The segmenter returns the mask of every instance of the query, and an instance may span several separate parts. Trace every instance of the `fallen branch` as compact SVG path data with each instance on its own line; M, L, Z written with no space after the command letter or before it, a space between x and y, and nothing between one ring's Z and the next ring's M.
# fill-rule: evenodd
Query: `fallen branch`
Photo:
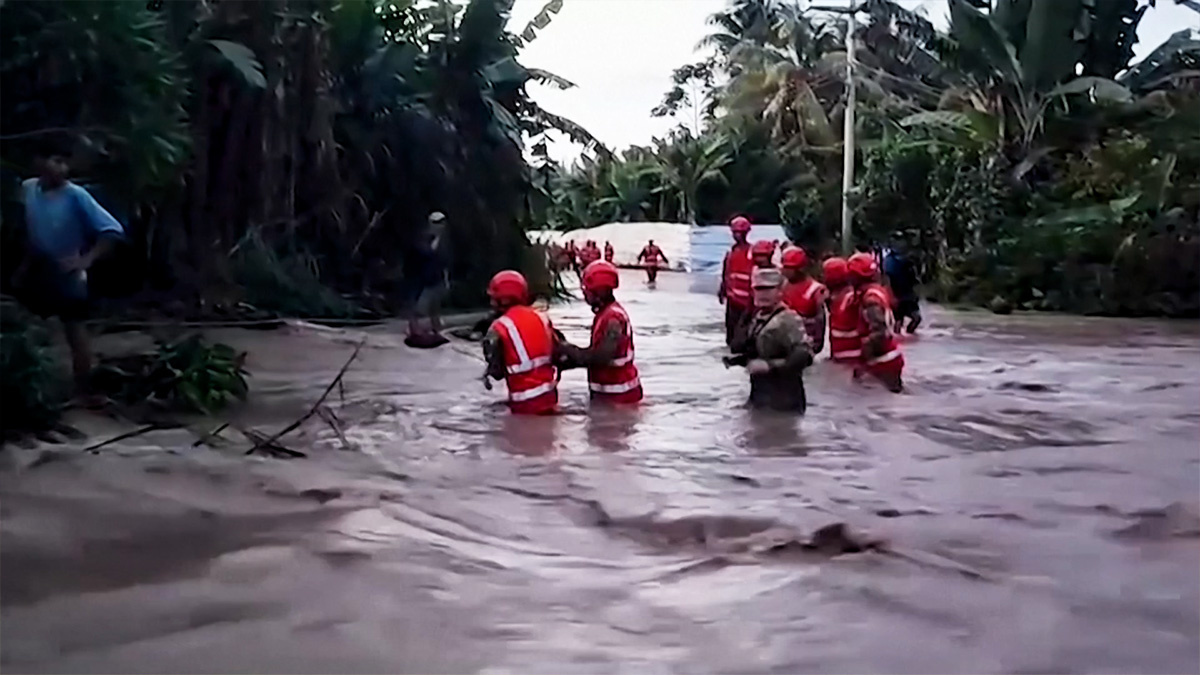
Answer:
M216 439L220 433L231 425L227 422L226 422L209 432L198 435L197 440L192 445L192 447L197 447L201 445L205 445Z
M356 448L346 437L340 420L334 412L326 406L321 406L318 411L318 415L333 431L341 443L341 450L351 450Z
M94 452L98 449L117 442L142 435L156 430L172 428L163 424L153 423L132 431L126 432L87 447L83 449L83 452Z
M283 458L303 458L307 456L306 453L286 447L276 440L272 440L262 433L252 428L240 427L234 427L247 438L255 442L256 448L274 457ZM255 451L253 449L247 453Z
M280 438L301 426L306 421L315 415L331 392L338 386L351 364L355 360L368 339L364 337L356 346L353 352L334 378L311 408L302 416L272 436L256 441L253 447L246 451L246 455L251 454L266 445L273 444Z

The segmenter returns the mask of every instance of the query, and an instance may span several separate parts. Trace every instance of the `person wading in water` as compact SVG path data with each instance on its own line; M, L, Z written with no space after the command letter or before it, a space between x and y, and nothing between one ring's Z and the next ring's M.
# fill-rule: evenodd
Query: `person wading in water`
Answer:
M865 370L882 382L890 392L898 393L903 390L902 377L905 361L893 329L892 295L880 282L879 266L875 258L868 254L856 253L847 262L850 277L854 286L859 308L858 332L861 337L861 362Z
M638 262L644 264L647 276L647 283L651 284L655 284L660 264L660 259L663 264L669 264L664 252L655 243L652 238L638 255Z
M787 282L783 292L784 303L804 318L806 332L811 341L814 354L820 354L824 347L827 318L826 305L829 293L825 285L812 278L807 271L808 257L803 248L793 246L785 249L781 257L781 270Z
M736 355L723 359L727 366L744 366L749 374L751 387L748 405L753 407L804 414L807 404L802 372L814 362L810 342L805 332L803 319L794 311L783 304L781 288L784 282L782 274L772 267L754 270L752 282L754 311L745 335L739 337L730 348Z
M585 268L582 277L583 294L595 315L592 326L590 347L582 348L563 342L560 347L571 367L582 366L587 368L591 401L616 404L634 404L642 400L643 393L638 370L634 362L633 330L627 313L614 297L614 291L619 285L619 273L616 267L607 261L596 261Z
M719 302L725 304L725 336L727 345L732 345L735 337L751 309L750 276L753 269L753 262L751 256L751 247L747 240L751 227L750 220L740 216L730 220L730 229L734 243L723 259L720 285L718 291Z
M505 380L508 393L508 405L512 413L532 415L552 414L557 411L558 397L557 386L558 374L554 364L558 338L548 318L531 307L528 283L524 276L513 270L504 270L494 276L488 286L488 293L494 310L499 316L492 324L481 343L486 364L485 382L490 387L488 379Z

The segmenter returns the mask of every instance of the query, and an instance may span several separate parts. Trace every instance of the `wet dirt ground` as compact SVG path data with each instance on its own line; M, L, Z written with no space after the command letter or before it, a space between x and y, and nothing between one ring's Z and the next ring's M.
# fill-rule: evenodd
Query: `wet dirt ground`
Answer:
M920 337L905 342L908 393L899 396L851 381L847 371L820 361L805 375L811 407L803 419L747 411L745 372L722 367L721 308L710 295L689 292L683 275L662 275L655 290L627 272L620 295L632 318L647 401L638 411L589 410L582 371L563 375L564 415L547 419L512 418L480 384L477 345L459 342L433 351L409 351L391 329L372 329L334 404L353 450L316 421L288 442L311 456L291 461L244 457L236 441L223 450L192 446L194 435L182 429L153 432L90 455L71 448L0 472L0 664L22 672L476 672L480 673L871 672L1200 672L1200 328L1197 324L928 311ZM278 332L224 331L213 336L249 350L254 399L242 416L264 429L279 428L318 397L364 332L286 329ZM886 541L886 549L841 555L801 545L832 522ZM571 338L584 343L591 313L579 303L554 308L550 316ZM100 438L118 427L93 420L88 430Z

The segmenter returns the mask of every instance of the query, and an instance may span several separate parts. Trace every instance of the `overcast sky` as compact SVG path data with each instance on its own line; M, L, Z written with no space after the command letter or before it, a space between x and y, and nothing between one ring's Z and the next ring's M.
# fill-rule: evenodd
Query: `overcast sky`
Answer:
M710 31L704 20L726 6L726 0L564 0L564 6L543 32L521 52L522 64L549 70L574 82L578 87L563 92L532 83L529 92L546 109L580 123L610 148L619 149L635 144L644 144L678 124L680 120L650 117L650 110L660 102L675 68L696 58L695 44ZM1159 0L1157 8L1149 10L1139 26L1139 41L1134 50L1139 59L1174 33L1186 27L1200 28L1200 14L1165 0ZM947 0L900 0L905 7L920 8L940 28L947 24ZM515 0L510 28L519 32L547 0ZM552 156L566 161L578 155L578 147L559 141L551 149ZM823 0L824 4L850 4L844 0Z

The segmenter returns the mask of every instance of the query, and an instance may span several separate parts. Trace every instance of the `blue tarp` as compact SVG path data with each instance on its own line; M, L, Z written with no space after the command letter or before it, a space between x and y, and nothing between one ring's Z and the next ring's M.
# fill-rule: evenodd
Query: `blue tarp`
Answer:
M689 250L690 288L691 292L710 293L715 294L719 286L719 277L724 256L731 245L732 240L728 226L724 225L692 226L689 235ZM762 240L777 240L782 244L788 242L782 226L755 224L749 236L751 242Z

